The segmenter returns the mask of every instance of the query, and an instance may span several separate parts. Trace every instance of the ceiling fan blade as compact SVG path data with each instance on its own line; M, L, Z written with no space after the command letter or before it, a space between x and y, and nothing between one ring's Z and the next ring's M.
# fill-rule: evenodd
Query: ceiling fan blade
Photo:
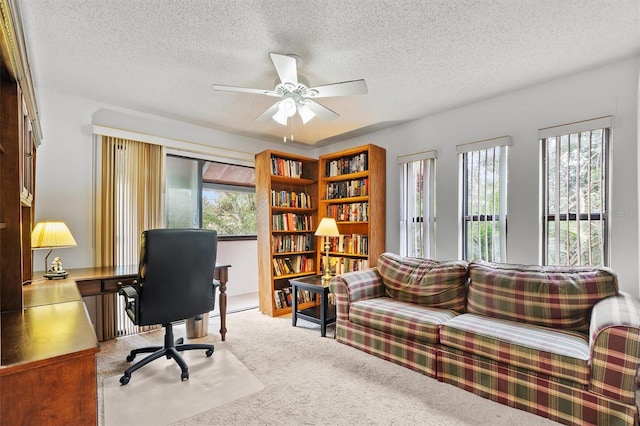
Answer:
M296 59L291 56L274 53L270 53L270 56L275 67L280 80L283 84L286 83L292 83L296 86L298 84L297 71L297 66Z
M305 97L317 98L326 97L331 97L355 95L366 94L368 93L367 85L364 79L347 81L309 88L309 89Z
M305 100L304 102L310 110L314 113L321 119L326 122L331 121L339 117L339 115L330 109L313 101L309 100Z
M272 118L274 114L276 114L279 110L279 102L276 102L259 116L255 119L258 121L266 121Z
M280 97L280 95L273 90L259 89L247 88L231 86L220 85L214 84L213 89L217 91L224 91L237 92L266 95L269 96Z

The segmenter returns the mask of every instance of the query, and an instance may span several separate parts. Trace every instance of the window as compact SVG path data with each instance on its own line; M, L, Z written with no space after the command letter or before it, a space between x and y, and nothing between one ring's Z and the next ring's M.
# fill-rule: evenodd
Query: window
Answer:
M435 163L436 151L430 151L422 153L398 157L398 162L401 168L401 203L400 207L401 241L400 254L404 256L427 258L435 258Z
M608 265L608 223L607 218L609 201L608 180L608 154L610 117L541 130L542 162L542 200L543 232L542 256L544 264L573 266L582 265Z
M466 144L457 146L457 151L460 155L461 181L461 243L462 258L466 260L479 259L496 262L506 262L507 202L507 150L510 143L510 137L506 136L499 138Z
M242 166L169 155L167 159L166 176L166 220L168 228L200 228L216 230L221 237L234 237L255 236L257 232L257 217L255 191L255 172L253 167Z

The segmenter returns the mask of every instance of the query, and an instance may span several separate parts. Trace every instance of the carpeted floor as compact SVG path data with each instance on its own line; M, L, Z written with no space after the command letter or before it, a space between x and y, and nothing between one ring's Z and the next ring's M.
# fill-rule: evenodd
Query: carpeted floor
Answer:
M226 342L220 342L218 316L210 319L208 336L193 341L213 342L218 350L223 348L233 354L264 386L262 390L211 409L204 407L202 412L172 424L185 426L206 425L430 425L445 426L486 425L497 426L558 424L546 419L490 401L344 345L329 337L321 338L318 326L299 320L297 328L291 327L291 318L273 318L262 315L255 309L228 314ZM163 342L162 330L104 343L102 352L98 354L99 420L104 426L103 388L103 379L121 373L128 364L123 360L131 346L144 345L154 342ZM174 330L177 338L184 336L184 326L177 326ZM334 335L332 327L326 335Z

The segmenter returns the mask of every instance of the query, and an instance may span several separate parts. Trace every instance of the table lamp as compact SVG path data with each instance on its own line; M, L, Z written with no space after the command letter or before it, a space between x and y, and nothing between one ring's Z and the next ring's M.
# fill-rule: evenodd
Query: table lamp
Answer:
M72 247L78 245L68 228L63 222L45 221L37 223L31 234L31 245L32 249L49 248L49 251L45 257L45 272L44 276L48 279L61 278L65 278L69 275L62 267L62 263L58 260L55 266L49 267L48 258L54 248Z
M315 233L315 237L316 236L324 237L325 256L324 265L324 274L322 277L322 281L328 281L332 279L329 261L329 255L328 255L330 246L329 237L336 237L340 235L335 219L326 217L322 218Z

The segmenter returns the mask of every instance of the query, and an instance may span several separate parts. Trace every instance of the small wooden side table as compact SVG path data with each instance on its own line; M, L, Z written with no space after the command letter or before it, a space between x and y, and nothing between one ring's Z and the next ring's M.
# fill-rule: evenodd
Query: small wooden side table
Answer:
M290 279L289 281L292 288L292 326L296 326L298 317L320 325L322 337L326 337L326 326L336 322L336 310L335 305L330 305L328 302L329 289L328 285L325 286L320 276L310 276L306 277ZM320 304L303 310L298 310L298 290L306 290L317 296L320 296Z

